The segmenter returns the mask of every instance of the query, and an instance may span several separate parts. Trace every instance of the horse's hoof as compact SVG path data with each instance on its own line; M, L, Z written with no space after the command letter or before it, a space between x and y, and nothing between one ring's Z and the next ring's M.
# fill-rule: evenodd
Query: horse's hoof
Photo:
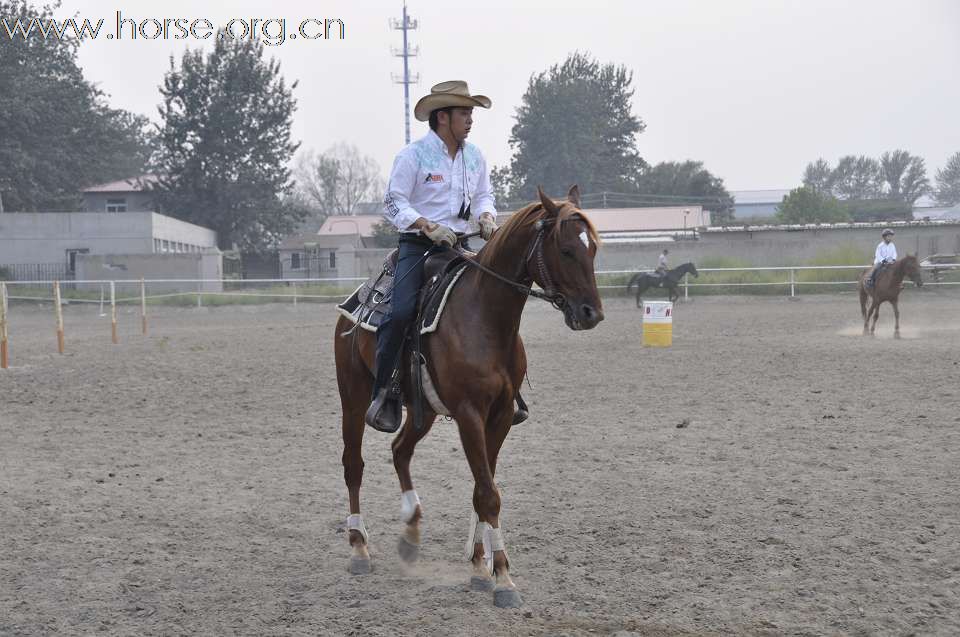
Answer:
M401 536L397 546L399 555L404 562L411 564L417 561L419 556L420 546L409 542L406 538Z
M493 580L491 578L478 575L472 575L470 581L470 591L489 592L493 590L494 586Z
M518 608L522 606L522 599L517 589L507 588L494 590L494 605L499 608Z
M372 571L370 560L367 558L355 557L351 557L349 569L350 574L355 575L361 575L368 574Z

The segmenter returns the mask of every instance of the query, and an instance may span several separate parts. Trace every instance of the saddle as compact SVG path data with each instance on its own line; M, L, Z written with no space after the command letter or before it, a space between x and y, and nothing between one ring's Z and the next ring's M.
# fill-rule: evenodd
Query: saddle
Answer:
M450 411L441 401L430 376L425 357L422 352L420 336L436 331L449 294L467 267L466 258L454 250L446 250L429 255L424 264L424 283L418 295L417 315L410 328L407 337L410 342L410 372L413 389L414 423L416 430L422 427L422 398L426 398L432 410L439 415L450 415ZM397 265L399 250L395 249L385 258L381 271L364 282L343 302L337 305L338 311L355 325L372 332L376 331L389 312ZM517 407L514 414L513 424L520 424L530 416L528 408L518 391L515 398Z
M375 332L390 310L399 250L395 249L386 257L379 273L371 277L361 285L343 302L337 306L339 312L354 323L369 331ZM426 260L424 266L424 282L418 297L418 316L416 322L423 334L435 331L449 291L466 266L464 257L451 249L432 254Z

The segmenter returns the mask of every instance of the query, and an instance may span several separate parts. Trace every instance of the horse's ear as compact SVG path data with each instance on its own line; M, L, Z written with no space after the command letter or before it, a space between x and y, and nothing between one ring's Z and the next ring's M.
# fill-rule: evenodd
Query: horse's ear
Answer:
M541 203L546 213L546 218L553 218L557 216L559 212L559 209L556 205L550 198L546 196L541 187L538 184L538 195Z
M578 208L581 208L580 193L579 188L577 184L573 184L570 188L567 195L568 201Z

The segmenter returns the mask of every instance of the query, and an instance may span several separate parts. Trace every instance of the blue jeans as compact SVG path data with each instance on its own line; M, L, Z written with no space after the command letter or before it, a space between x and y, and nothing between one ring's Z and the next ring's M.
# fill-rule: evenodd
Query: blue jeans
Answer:
M416 314L418 294L423 282L424 274L424 252L436 250L428 240L401 237L390 310L377 330L376 364L377 368L373 390L373 397L382 388L388 384L402 352L404 338L407 329Z

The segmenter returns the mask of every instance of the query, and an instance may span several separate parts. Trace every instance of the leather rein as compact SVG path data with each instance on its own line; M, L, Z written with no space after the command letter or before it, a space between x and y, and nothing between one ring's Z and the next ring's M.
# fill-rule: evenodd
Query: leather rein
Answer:
M459 247L455 248L465 259L468 264L512 287L522 293L543 300L547 301L557 309L562 311L566 308L567 302L565 297L555 289L544 259L543 242L548 224L555 223L555 219L546 220L542 219L533 223L537 233L527 253L524 262L527 266L528 272L531 260L536 259L536 266L544 285L544 291L533 290L532 283L528 285L509 279L481 264L477 260L470 258Z

